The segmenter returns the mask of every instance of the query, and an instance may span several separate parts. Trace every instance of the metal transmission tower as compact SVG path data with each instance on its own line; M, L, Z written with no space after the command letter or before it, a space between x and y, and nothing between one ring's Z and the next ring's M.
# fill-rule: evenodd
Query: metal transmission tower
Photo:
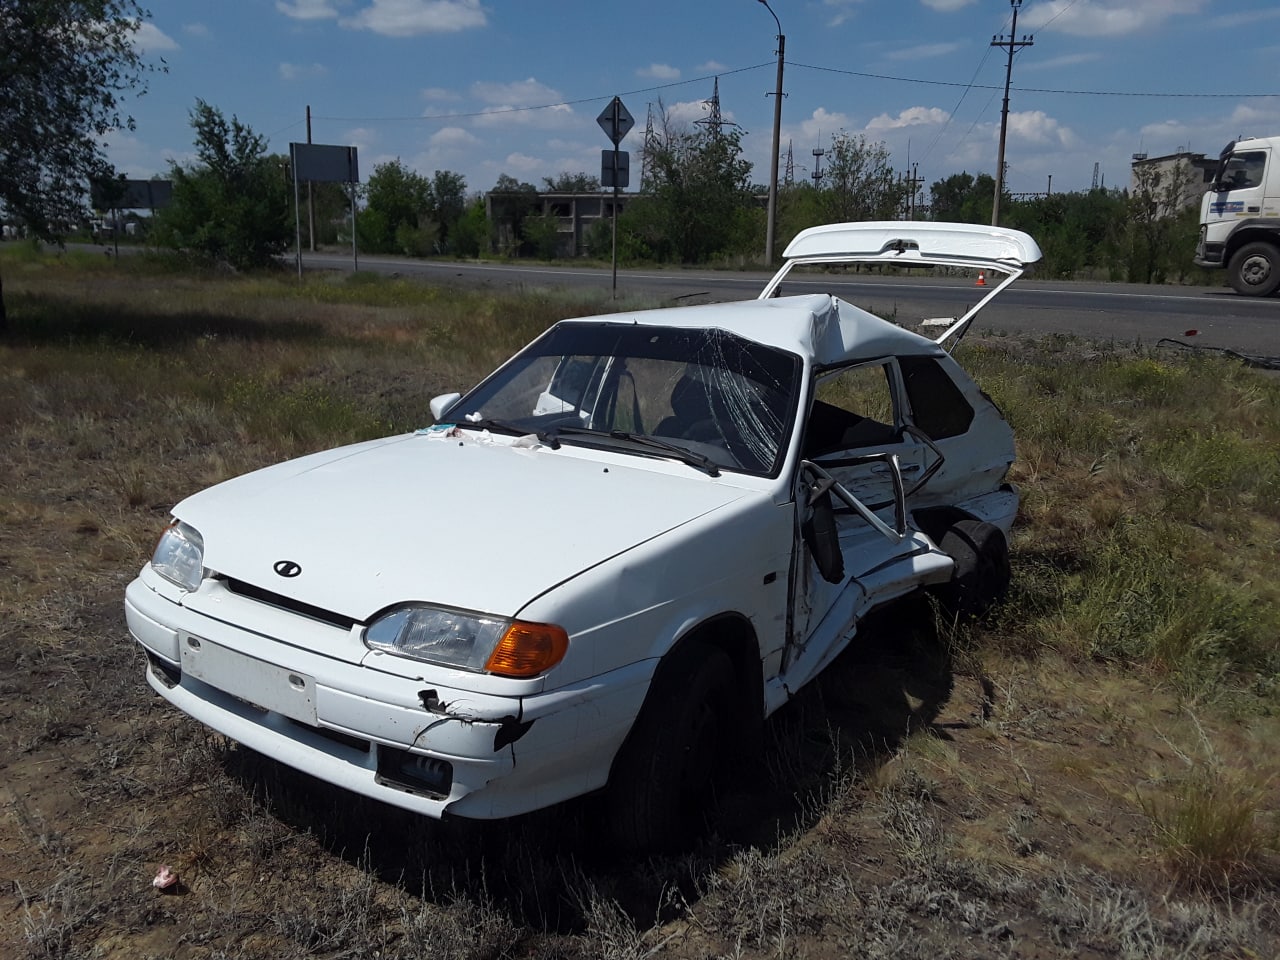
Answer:
M711 99L703 102L708 112L706 117L694 121L695 125L703 126L715 137L719 137L723 125L718 88L718 76L714 78L713 94Z
M1000 203L1005 181L1005 152L1009 103L1009 95L1013 58L1016 51L1024 47L1033 45L1034 38L1025 34L1021 40L1016 39L1016 27L1018 11L1023 0L1010 0L1013 13L1011 31L1007 38L1003 35L993 36L990 46L998 46L1006 49L1008 54L1002 111L998 153L997 173L993 206L992 225L999 226Z
M1091 190L1097 190L1099 187L1099 174L1100 166L1099 162L1094 162L1091 187Z
M788 143L783 181L785 185L790 186L794 183L794 174L795 170L794 165L793 148L793 144L790 139Z
M646 125L641 155L641 163L640 182L642 191L647 185L647 177L650 173L649 164L650 156L654 146L653 113L653 106L650 102L647 106L647 114Z
M821 166L822 159L826 152L823 148L817 147L812 150L812 154L814 158L814 166L811 175L815 188L819 187L822 176L824 175Z

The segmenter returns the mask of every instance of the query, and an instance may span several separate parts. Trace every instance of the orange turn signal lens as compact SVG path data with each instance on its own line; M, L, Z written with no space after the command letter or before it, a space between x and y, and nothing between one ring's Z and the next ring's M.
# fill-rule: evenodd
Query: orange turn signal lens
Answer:
M555 625L514 621L507 629L483 668L488 672L503 676L521 678L532 677L544 672L560 662L568 648L568 636L564 629Z

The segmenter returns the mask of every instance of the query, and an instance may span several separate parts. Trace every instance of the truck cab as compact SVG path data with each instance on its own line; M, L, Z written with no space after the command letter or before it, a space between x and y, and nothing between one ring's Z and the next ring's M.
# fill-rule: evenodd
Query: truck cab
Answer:
M1194 261L1198 266L1227 269L1230 286L1240 294L1252 296L1270 296L1280 289L1280 165L1274 157L1280 145L1280 136L1233 141L1223 149L1213 183L1202 199L1199 240Z

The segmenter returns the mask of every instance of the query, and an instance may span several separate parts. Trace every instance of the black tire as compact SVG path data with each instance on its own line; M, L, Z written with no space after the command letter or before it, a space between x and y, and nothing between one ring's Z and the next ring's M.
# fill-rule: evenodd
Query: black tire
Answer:
M936 590L939 599L951 612L968 617L982 617L1006 597L1011 577L1007 542L1002 531L992 524L977 520L958 520L948 528L939 543L940 549L952 557L955 563L951 581Z
M684 849L706 827L714 811L715 787L731 753L729 737L740 726L735 713L734 672L728 656L720 649L697 643L685 643L662 662L636 722L615 759L605 797L606 816L616 845L627 852L641 853Z
M1273 295L1280 287L1280 248L1268 242L1256 241L1244 245L1231 256L1228 268L1228 278L1231 286L1238 294L1263 297Z

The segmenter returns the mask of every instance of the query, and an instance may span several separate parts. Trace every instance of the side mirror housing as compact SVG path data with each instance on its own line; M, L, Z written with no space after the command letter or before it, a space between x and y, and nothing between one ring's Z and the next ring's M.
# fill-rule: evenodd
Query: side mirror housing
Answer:
M439 421L446 410L450 408L462 396L457 391L436 396L430 400L429 405L432 415L435 420Z

